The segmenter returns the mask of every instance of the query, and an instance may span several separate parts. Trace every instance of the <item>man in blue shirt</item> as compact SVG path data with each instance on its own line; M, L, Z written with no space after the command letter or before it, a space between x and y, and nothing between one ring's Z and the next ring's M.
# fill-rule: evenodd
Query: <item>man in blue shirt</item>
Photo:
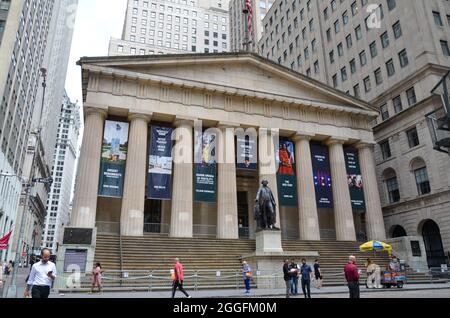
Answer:
M306 299L307 298L311 298L310 286L311 280L313 273L312 267L306 264L306 259L302 259L302 266L300 270L301 276L301 282L303 293Z

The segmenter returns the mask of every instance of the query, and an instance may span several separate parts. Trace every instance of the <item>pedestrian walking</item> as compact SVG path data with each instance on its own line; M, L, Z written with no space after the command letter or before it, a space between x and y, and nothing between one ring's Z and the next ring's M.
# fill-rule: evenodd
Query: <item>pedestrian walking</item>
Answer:
M318 289L322 288L323 280L323 278L320 267L320 263L318 259L316 259L313 267L314 269L315 287Z
M359 283L360 273L357 267L356 262L356 257L352 255L349 257L349 261L348 263L344 268L345 277L347 281L350 295L350 298L360 298L360 290Z
M246 294L250 294L250 288L251 290L250 283L252 276L252 272L251 268L246 261L243 261L242 266L243 264L243 273L245 288L246 291L245 292Z
M12 272L13 268L13 264L12 261L9 261L9 262L6 267L6 271L5 272L8 277Z
M286 287L286 298L290 298L290 278L291 278L289 273L290 269L289 267L290 267L289 261L287 258L284 262L283 269L284 279Z
M302 259L302 265L300 270L301 276L301 280L302 290L305 297L306 298L311 298L311 293L310 288L313 271L311 267L306 263L306 259Z
M33 265L31 271L27 284L24 295L25 299L29 297L31 292L32 298L48 298L49 296L51 287L56 277L56 267L53 262L49 261L51 253L49 249L43 249L41 252L41 261Z
M298 289L299 269L297 264L296 264L294 260L293 259L290 265L290 291L291 295L296 296L298 295Z
M102 289L102 268L100 263L96 263L93 269L92 274L91 282L92 284L91 293L94 293L94 289L97 285L98 289L98 292L101 293Z
M185 291L183 287L184 275L184 271L183 266L178 258L175 258L174 261L175 262L174 267L172 293L172 299L173 297L174 299L177 288L188 298L192 297Z

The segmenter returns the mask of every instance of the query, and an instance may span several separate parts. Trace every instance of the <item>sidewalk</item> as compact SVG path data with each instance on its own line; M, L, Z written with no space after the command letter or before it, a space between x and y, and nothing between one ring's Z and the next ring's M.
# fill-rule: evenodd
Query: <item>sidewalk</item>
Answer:
M275 297L285 295L285 289L256 289L252 290L250 295L244 294L244 290L208 290L196 291L186 290L193 298L252 298ZM163 291L161 292L111 292L99 294L76 293L56 294L52 294L50 298L171 298L171 291ZM367 289L363 286L361 286L361 293L371 293L394 292L426 290L448 290L450 296L450 283L443 283L439 284L415 284L405 285L403 289L392 288L390 289ZM348 288L345 286L337 286L333 287L325 287L319 290L314 288L311 291L312 297L324 294L348 294ZM176 298L184 298L185 296L181 292L177 291ZM292 298L300 298L304 297L300 295Z

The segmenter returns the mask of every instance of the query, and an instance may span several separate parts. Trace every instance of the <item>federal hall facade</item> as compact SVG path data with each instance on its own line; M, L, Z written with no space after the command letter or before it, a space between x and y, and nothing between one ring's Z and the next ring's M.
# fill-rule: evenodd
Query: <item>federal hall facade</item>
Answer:
M267 179L277 201L278 199L277 179L273 148L277 134L262 134L264 130L279 129L279 136L291 139L295 146L298 207L277 207L277 225L281 228L283 237L302 240L317 240L331 238L341 241L356 241L363 232L366 239L384 240L386 236L375 169L373 153L374 138L370 123L379 113L370 105L254 54L248 53L219 53L178 55L82 58L79 62L83 77L85 127L70 227L75 228L95 229L99 232L119 233L124 236L142 236L147 232L157 232L174 237L188 238L204 235L224 239L254 238L256 229L253 213L255 196L262 180ZM176 144L183 146L184 152L173 151L172 188L171 201L149 201L146 196L149 130L153 124L161 124L175 128ZM128 149L122 199L98 196L100 167L104 126L107 119L129 123ZM212 204L195 202L193 184L194 124L200 120L205 128L217 128L220 132L217 144L219 154L232 159L217 165L217 202ZM333 209L318 209L316 203L311 154L311 143L320 143L328 148L332 183ZM258 169L252 172L238 170L235 163L236 141L231 128L255 129L258 133ZM348 146L353 147L358 153L364 187L365 213L353 213L343 150Z

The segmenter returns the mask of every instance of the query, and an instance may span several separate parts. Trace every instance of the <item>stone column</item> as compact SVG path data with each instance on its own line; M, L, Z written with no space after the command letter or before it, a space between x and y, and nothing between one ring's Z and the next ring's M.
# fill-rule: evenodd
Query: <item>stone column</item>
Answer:
M173 153L174 154L173 187L170 232L170 237L182 237L189 238L193 237L193 121L189 120L177 120L175 123L175 138L176 142Z
M70 227L87 228L94 228L95 226L100 167L102 142L104 126L107 111L95 108L87 108L85 111L85 120L83 141L80 156L74 201L73 210L71 216Z
M296 152L296 163L297 177L298 199L299 227L299 236L300 240L320 240L320 232L317 207L314 184L312 162L310 144L311 136L298 134L294 137Z
M276 164L275 157L275 146L279 144L278 140L275 140L275 138L279 138L278 132L275 136L269 129L260 128L259 133L259 140L258 149L259 155L258 159L259 165L259 187L261 187L261 183L264 179L268 181L270 189L271 189L277 204L276 211L276 227L280 228L280 209L278 197L277 176Z
M350 193L348 184L343 145L345 141L337 139L330 139L327 143L329 146L331 171L335 218L337 241L356 241L356 234L354 224L353 213L351 204Z
M217 222L217 239L239 239L238 221L236 167L235 160L235 139L234 128L229 126L223 126L219 128L220 132L218 135L218 157L218 198L217 207L218 211Z
M367 235L369 240L386 240L386 233L379 193L375 169L375 165L372 145L362 143L355 146L359 151L359 158L363 182L366 210L366 225Z
M143 236L146 182L147 166L147 151L148 145L147 141L148 133L148 124L151 119L150 116L142 114L133 114L129 115L130 127L128 149L125 176L121 215L121 234L124 236Z

